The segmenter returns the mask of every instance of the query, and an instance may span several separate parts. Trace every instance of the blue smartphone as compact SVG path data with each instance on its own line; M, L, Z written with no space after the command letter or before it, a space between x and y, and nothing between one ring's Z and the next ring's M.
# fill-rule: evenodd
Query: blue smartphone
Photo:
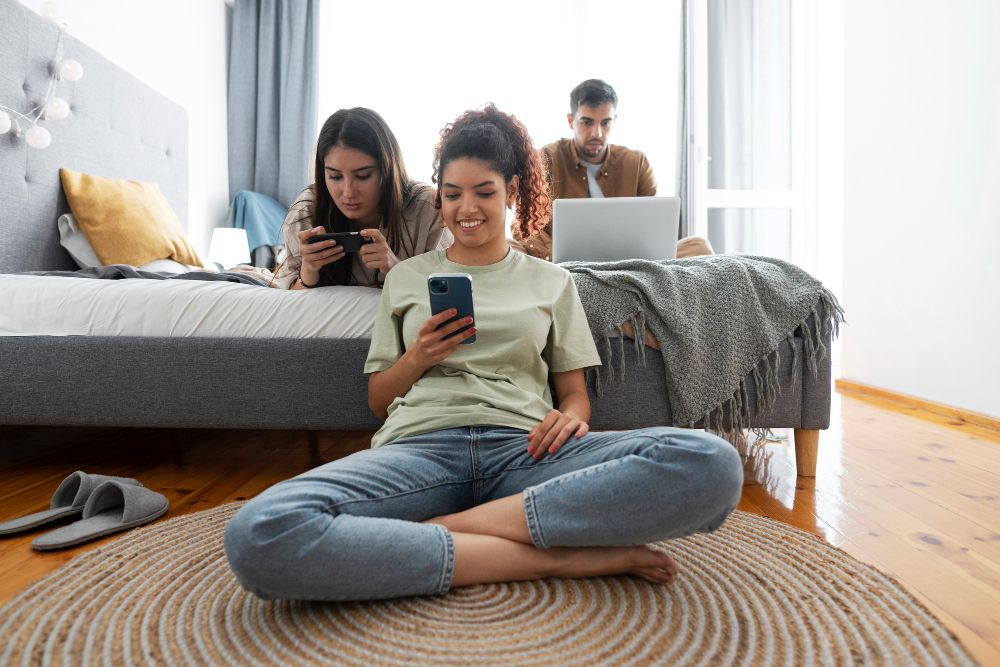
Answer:
M473 289L471 275L464 273L433 273L428 278L428 286L432 315L436 315L454 307L458 313L440 326L445 325L461 318L472 317L473 322L446 336L444 340L475 326L475 322L473 306ZM467 344L475 342L476 334L464 339L461 344Z

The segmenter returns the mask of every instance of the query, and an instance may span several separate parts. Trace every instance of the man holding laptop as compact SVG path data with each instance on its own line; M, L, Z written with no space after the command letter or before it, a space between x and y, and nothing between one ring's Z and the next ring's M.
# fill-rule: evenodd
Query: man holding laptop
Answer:
M679 199L658 197L656 202L621 202L617 205L572 205L568 202L558 203L560 199L655 197L657 188L652 169L646 156L640 151L607 143L616 119L617 95L611 86L599 79L590 79L576 86L570 94L570 112L566 117L574 135L543 147L540 152L548 167L550 192L555 202L554 218L573 222L573 234L561 237L554 257L552 221L535 237L522 239L515 226L512 246L534 256L551 261L567 259L623 259L631 257L653 259L673 259L673 243L676 239ZM585 249L576 246L592 242L593 221L622 220L623 213L629 219L636 217L640 229L643 219L653 222L653 228L671 248L653 243L662 252L654 258L640 253L629 253L627 245L620 249L626 255L615 257L613 248L603 247L603 257L587 257ZM707 239L688 237L676 242L676 258L713 254ZM650 252L650 238L641 239L633 238L636 247ZM603 236L611 230L604 223ZM629 241L618 236L618 241Z

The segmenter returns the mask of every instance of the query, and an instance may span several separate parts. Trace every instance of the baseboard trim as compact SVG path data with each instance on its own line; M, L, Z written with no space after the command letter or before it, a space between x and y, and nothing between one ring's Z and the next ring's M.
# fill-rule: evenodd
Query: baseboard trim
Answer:
M858 394L875 397L894 402L910 408L921 410L979 427L996 431L1000 431L1000 418L977 412L882 388L844 379L835 379L835 385L838 392L846 394Z

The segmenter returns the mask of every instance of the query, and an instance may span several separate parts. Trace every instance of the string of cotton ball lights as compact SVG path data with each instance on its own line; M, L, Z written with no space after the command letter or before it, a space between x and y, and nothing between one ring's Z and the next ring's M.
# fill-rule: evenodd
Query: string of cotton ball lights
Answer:
M40 5L40 12L43 17L55 23L59 29L54 64L50 69L49 83L43 101L26 113L22 113L10 107L0 104L0 135L8 133L13 125L16 129L18 137L23 135L28 145L36 149L44 149L51 144L51 134L45 127L38 125L44 114L46 120L64 120L69 114L70 108L67 102L61 98L55 96L58 81L63 79L73 82L80 80L83 75L83 69L79 62L71 59L62 60L63 37L65 32L65 24L56 23L58 16L58 7L55 2L48 0ZM32 124L27 130L22 131L21 121Z

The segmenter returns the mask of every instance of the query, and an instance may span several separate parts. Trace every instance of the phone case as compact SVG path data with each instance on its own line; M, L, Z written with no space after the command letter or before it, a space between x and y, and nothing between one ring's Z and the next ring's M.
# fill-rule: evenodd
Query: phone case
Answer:
M309 238L309 244L332 239L335 240L344 248L345 252L359 252L362 246L373 242L372 237L363 236L356 232L337 232L333 233L325 233L317 234Z
M471 275L464 273L433 273L428 278L428 289L432 314L437 314L454 307L458 313L440 326L443 326L460 318L473 317L473 322L446 336L445 340L476 325L473 306L473 289ZM476 335L474 334L461 342L466 344L475 342Z

